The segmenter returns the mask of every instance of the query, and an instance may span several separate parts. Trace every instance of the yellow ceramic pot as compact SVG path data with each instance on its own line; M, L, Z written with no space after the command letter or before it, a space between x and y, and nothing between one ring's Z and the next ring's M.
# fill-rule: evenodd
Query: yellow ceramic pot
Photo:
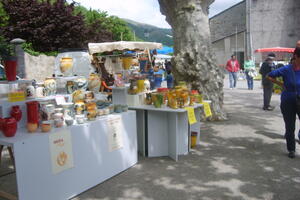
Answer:
M64 57L60 59L60 69L62 73L67 73L65 72L70 71L71 68L72 70L73 64L73 59L70 57Z
M92 73L92 75L91 73L88 79L88 88L90 91L99 92L100 87L101 83L101 81L100 77L96 74Z
M144 87L145 89L144 84L144 80L137 80L137 86L138 92L144 92Z
M122 59L123 69L127 70L131 67L133 58L131 57L123 57Z
M56 80L52 78L46 78L45 82L44 80L44 85L45 89L44 87L45 96L49 96L57 94L56 93L57 84L56 86Z

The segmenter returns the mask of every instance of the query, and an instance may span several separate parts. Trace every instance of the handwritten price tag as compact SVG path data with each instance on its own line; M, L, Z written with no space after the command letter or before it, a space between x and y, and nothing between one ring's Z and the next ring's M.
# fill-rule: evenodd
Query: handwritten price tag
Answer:
M213 115L212 114L209 103L207 102L203 102L204 110L205 117L209 117Z
M195 116L194 108L192 107L187 107L185 108L187 111L189 123L191 125L197 122L197 120Z

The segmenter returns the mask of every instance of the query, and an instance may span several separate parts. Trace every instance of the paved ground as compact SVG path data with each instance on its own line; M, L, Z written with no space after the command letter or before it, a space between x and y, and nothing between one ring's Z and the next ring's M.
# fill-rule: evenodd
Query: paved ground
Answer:
M80 195L72 200L200 200L254 200L258 199L271 200L300 200L300 151L298 151L295 159L288 158L286 154L285 143L283 139L284 127L279 108L279 95L274 95L271 103L277 107L274 111L262 111L262 93L259 82L255 82L255 89L251 91L247 90L245 81L239 81L237 90L230 90L225 86L225 108L229 117L229 121L219 122L205 122L201 129L201 144L187 156L180 156L179 161L175 162L168 158L140 158L138 164L128 170ZM0 188L15 192L14 185L14 174L0 178ZM6 173L10 163L6 160L0 170L0 174ZM228 85L227 80L224 85Z

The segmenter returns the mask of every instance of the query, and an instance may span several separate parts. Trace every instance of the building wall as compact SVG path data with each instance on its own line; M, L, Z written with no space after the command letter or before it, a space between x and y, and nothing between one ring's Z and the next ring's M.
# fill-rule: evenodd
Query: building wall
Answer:
M295 47L296 41L300 39L300 0L247 0L251 3L250 10L250 31L252 39L252 49L253 51L259 48L274 47ZM261 58L259 54L255 54L257 59Z
M240 32L242 33L235 34L212 43L212 50L216 57L217 63L218 65L223 67L226 65L226 61L237 51L238 52L244 52L245 40L245 32ZM241 63L243 59L241 59L240 61ZM237 44L236 46L236 42L237 40Z
M246 30L246 3L247 2L243 1L242 2L237 4L230 8L214 16L209 20L211 33L211 38L212 42L219 40L232 35L236 33L237 32L241 32Z
M245 43L246 17L246 0L239 3L216 15L210 19L210 25L212 44L212 49L216 56L218 66L225 66L226 62L234 52L238 51L239 52L245 52ZM237 47L236 44L236 38L237 40Z

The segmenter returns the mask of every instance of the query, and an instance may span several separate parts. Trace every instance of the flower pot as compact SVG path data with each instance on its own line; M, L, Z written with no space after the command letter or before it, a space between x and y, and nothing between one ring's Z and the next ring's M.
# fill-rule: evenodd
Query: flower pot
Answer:
M17 104L16 106L12 106L12 109L10 113L12 118L13 117L14 117L18 123L21 119L22 117L22 112L19 106Z
M15 81L16 79L16 75L17 61L13 60L6 60L5 62L4 60L4 65L6 77L8 81Z
M2 125L3 130L3 134L7 137L11 137L15 136L17 129L17 122L15 118L13 117L8 117L10 118L5 118Z

